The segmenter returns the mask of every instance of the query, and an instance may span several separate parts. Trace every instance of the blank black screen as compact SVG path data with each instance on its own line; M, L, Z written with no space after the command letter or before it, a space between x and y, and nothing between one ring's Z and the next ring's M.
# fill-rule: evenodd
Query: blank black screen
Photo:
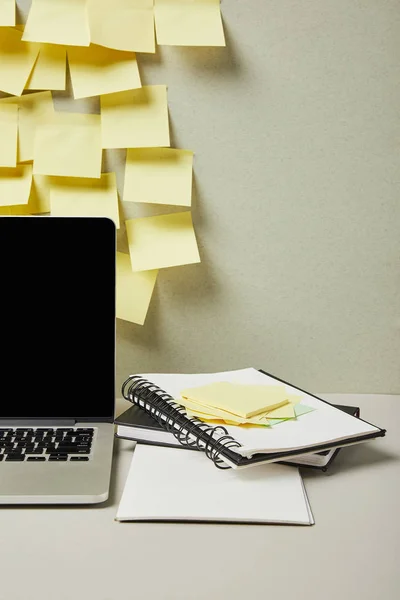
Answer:
M112 418L114 409L115 355L115 225L106 218L45 217L0 217L0 286L1 332L0 418L52 418L103 419Z

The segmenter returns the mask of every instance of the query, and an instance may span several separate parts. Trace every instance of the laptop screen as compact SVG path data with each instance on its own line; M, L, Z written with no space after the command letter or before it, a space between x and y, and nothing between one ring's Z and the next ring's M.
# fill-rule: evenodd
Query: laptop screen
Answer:
M17 418L65 418L110 420L114 415L115 370L115 263L116 247L114 222L105 218L43 217L0 217L0 294L1 334L0 419Z

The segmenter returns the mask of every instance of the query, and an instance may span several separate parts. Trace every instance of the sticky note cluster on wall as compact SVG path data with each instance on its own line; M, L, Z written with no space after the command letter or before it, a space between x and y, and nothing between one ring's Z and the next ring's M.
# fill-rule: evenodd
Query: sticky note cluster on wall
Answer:
M23 37L23 41L72 46L87 46L91 43L116 50L155 53L155 29L158 45L210 46L224 46L225 42L220 10L220 0L32 0L32 4L28 17ZM4 4L4 24L12 25L10 13L10 3L3 0Z
M121 226L116 174L102 172L102 149L127 149L123 202L132 203L166 204L191 209L193 151L170 147L167 88L164 84L142 86L136 52L155 52L156 43L165 45L222 46L225 42L218 0L33 0L25 25L16 25L15 0L0 0L0 91L11 95L0 99L0 215L49 214L59 216L104 216L113 220L117 228ZM129 254L117 252L117 317L140 324L144 323L159 271L166 268L199 262L200 258L190 210L183 210L177 213L129 219L125 223ZM67 62L69 66L73 98L100 97L100 114L83 114L79 112L56 112L51 91L66 89Z

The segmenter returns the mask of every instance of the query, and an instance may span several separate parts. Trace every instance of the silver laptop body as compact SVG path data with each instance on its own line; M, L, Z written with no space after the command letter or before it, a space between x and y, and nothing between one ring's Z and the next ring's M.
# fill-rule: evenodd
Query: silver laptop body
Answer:
M114 222L106 218L66 217L33 217L0 217L0 305L3 322L1 326L0 399L0 504L72 504L104 502L108 498L112 460L114 433L115 377L115 271L116 235Z

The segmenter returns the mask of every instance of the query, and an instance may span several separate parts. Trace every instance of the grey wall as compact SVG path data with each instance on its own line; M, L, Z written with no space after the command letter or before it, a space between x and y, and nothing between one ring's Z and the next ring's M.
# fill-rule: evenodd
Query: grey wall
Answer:
M145 327L119 321L117 328L117 385L131 372L223 370L246 366L261 367L311 391L400 393L400 307L399 262L400 248L399 182L400 130L400 4L399 0L225 0L221 3L228 45L226 49L160 48L156 55L138 55L143 83L167 83L174 146L195 151L194 220L203 263L161 271ZM173 211L170 207L122 206L127 217ZM122 190L124 152L109 152L105 159L106 166L116 169ZM66 94L57 94L60 109L75 110ZM96 110L96 103L80 103L79 110ZM119 233L119 249L126 249L125 231Z

